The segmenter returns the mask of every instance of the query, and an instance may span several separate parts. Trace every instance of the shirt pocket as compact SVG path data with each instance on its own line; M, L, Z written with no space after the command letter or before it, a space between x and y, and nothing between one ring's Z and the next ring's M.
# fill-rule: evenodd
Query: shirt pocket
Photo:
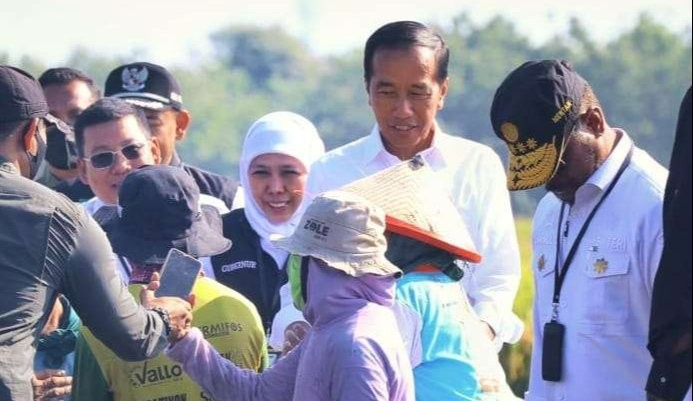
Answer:
M630 302L630 261L627 253L604 253L590 252L587 258L587 262L583 269L583 273L586 277L583 291L584 295L580 320L583 333L604 335L625 333L625 324L629 316Z

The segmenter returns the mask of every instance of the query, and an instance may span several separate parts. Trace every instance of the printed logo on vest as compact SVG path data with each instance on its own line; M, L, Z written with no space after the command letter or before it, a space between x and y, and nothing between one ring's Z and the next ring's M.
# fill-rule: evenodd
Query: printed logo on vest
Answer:
M241 323L235 322L222 322L220 323L200 326L198 327L202 332L205 339L208 339L223 336L227 336L232 333L244 331Z
M251 261L247 260L245 261L239 261L231 264L223 265L221 268L221 272L225 273L229 273L237 270L246 269L257 269L257 261Z
M150 368L149 361L145 361L141 366L137 366L130 370L130 381L134 387L144 387L157 384L168 381L177 381L182 379L183 372L182 367L176 364L159 366Z

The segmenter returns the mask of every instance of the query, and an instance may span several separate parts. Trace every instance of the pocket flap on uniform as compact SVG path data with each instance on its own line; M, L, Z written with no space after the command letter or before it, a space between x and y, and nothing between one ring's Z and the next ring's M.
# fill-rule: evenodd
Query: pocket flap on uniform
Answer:
M596 254L588 258L588 264L586 267L586 273L589 277L598 279L599 278L611 277L628 274L630 265L628 254Z

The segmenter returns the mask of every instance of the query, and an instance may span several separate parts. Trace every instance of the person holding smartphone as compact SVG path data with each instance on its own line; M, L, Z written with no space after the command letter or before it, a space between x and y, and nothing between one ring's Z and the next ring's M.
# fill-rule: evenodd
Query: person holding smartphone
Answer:
M160 271L172 249L186 253L195 258L208 257L229 250L232 242L222 236L220 215L214 207L199 204L200 191L193 179L182 169L165 165L145 166L131 172L122 183L118 196L120 210L112 209L113 213L100 219L116 254L127 259L133 269L130 278L131 293L150 281L154 272ZM82 328L83 341L78 342L78 349L73 400L90 400L172 399L203 400L210 398L182 370L178 364L163 355L143 362L131 363L119 359L96 339L87 328ZM211 343L219 355L246 369L261 371L266 365L266 342L259 316L254 306L240 294L206 277L198 277L194 284L183 273L184 266L167 264L162 277L160 290L173 287L183 298L190 291L195 299L192 325L198 328ZM177 284L188 284L186 289ZM180 258L185 262L186 255Z

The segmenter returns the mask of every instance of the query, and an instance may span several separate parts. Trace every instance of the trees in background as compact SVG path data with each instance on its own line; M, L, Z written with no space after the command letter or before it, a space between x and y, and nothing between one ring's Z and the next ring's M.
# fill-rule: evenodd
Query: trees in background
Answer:
M505 159L506 151L491 130L489 111L495 89L508 72L529 59L562 58L571 61L577 70L592 83L611 125L625 128L638 144L664 164L668 165L679 101L691 82L691 31L672 32L646 15L642 16L634 27L608 43L596 43L590 36L589 28L577 20L572 20L568 34L555 37L541 45L534 45L506 19L497 17L482 25L474 25L464 13L453 19L450 25L439 27L451 50L451 85L445 108L440 114L440 122L445 130L490 145ZM367 134L374 125L363 80L362 48L337 56L317 56L297 39L277 27L230 26L211 35L215 55L212 60L192 66L170 68L181 83L185 106L192 112L193 120L187 137L180 148L184 158L189 162L226 175L236 176L240 148L246 131L255 119L271 111L288 110L301 113L314 122L330 149ZM147 59L146 54L136 51L126 57L107 57L79 48L73 51L66 64L86 71L99 83L103 83L110 70L126 62ZM528 356L531 348L531 332L527 332L521 343L504 354L504 363L515 390L520 394L526 388ZM543 189L512 193L516 215L531 215ZM526 271L516 309L524 321L529 322L532 296L531 273ZM25 55L14 62L37 76L48 67L38 57ZM529 221L522 219L518 221L523 247L523 265L529 264ZM13 62L7 54L0 52L0 64Z

